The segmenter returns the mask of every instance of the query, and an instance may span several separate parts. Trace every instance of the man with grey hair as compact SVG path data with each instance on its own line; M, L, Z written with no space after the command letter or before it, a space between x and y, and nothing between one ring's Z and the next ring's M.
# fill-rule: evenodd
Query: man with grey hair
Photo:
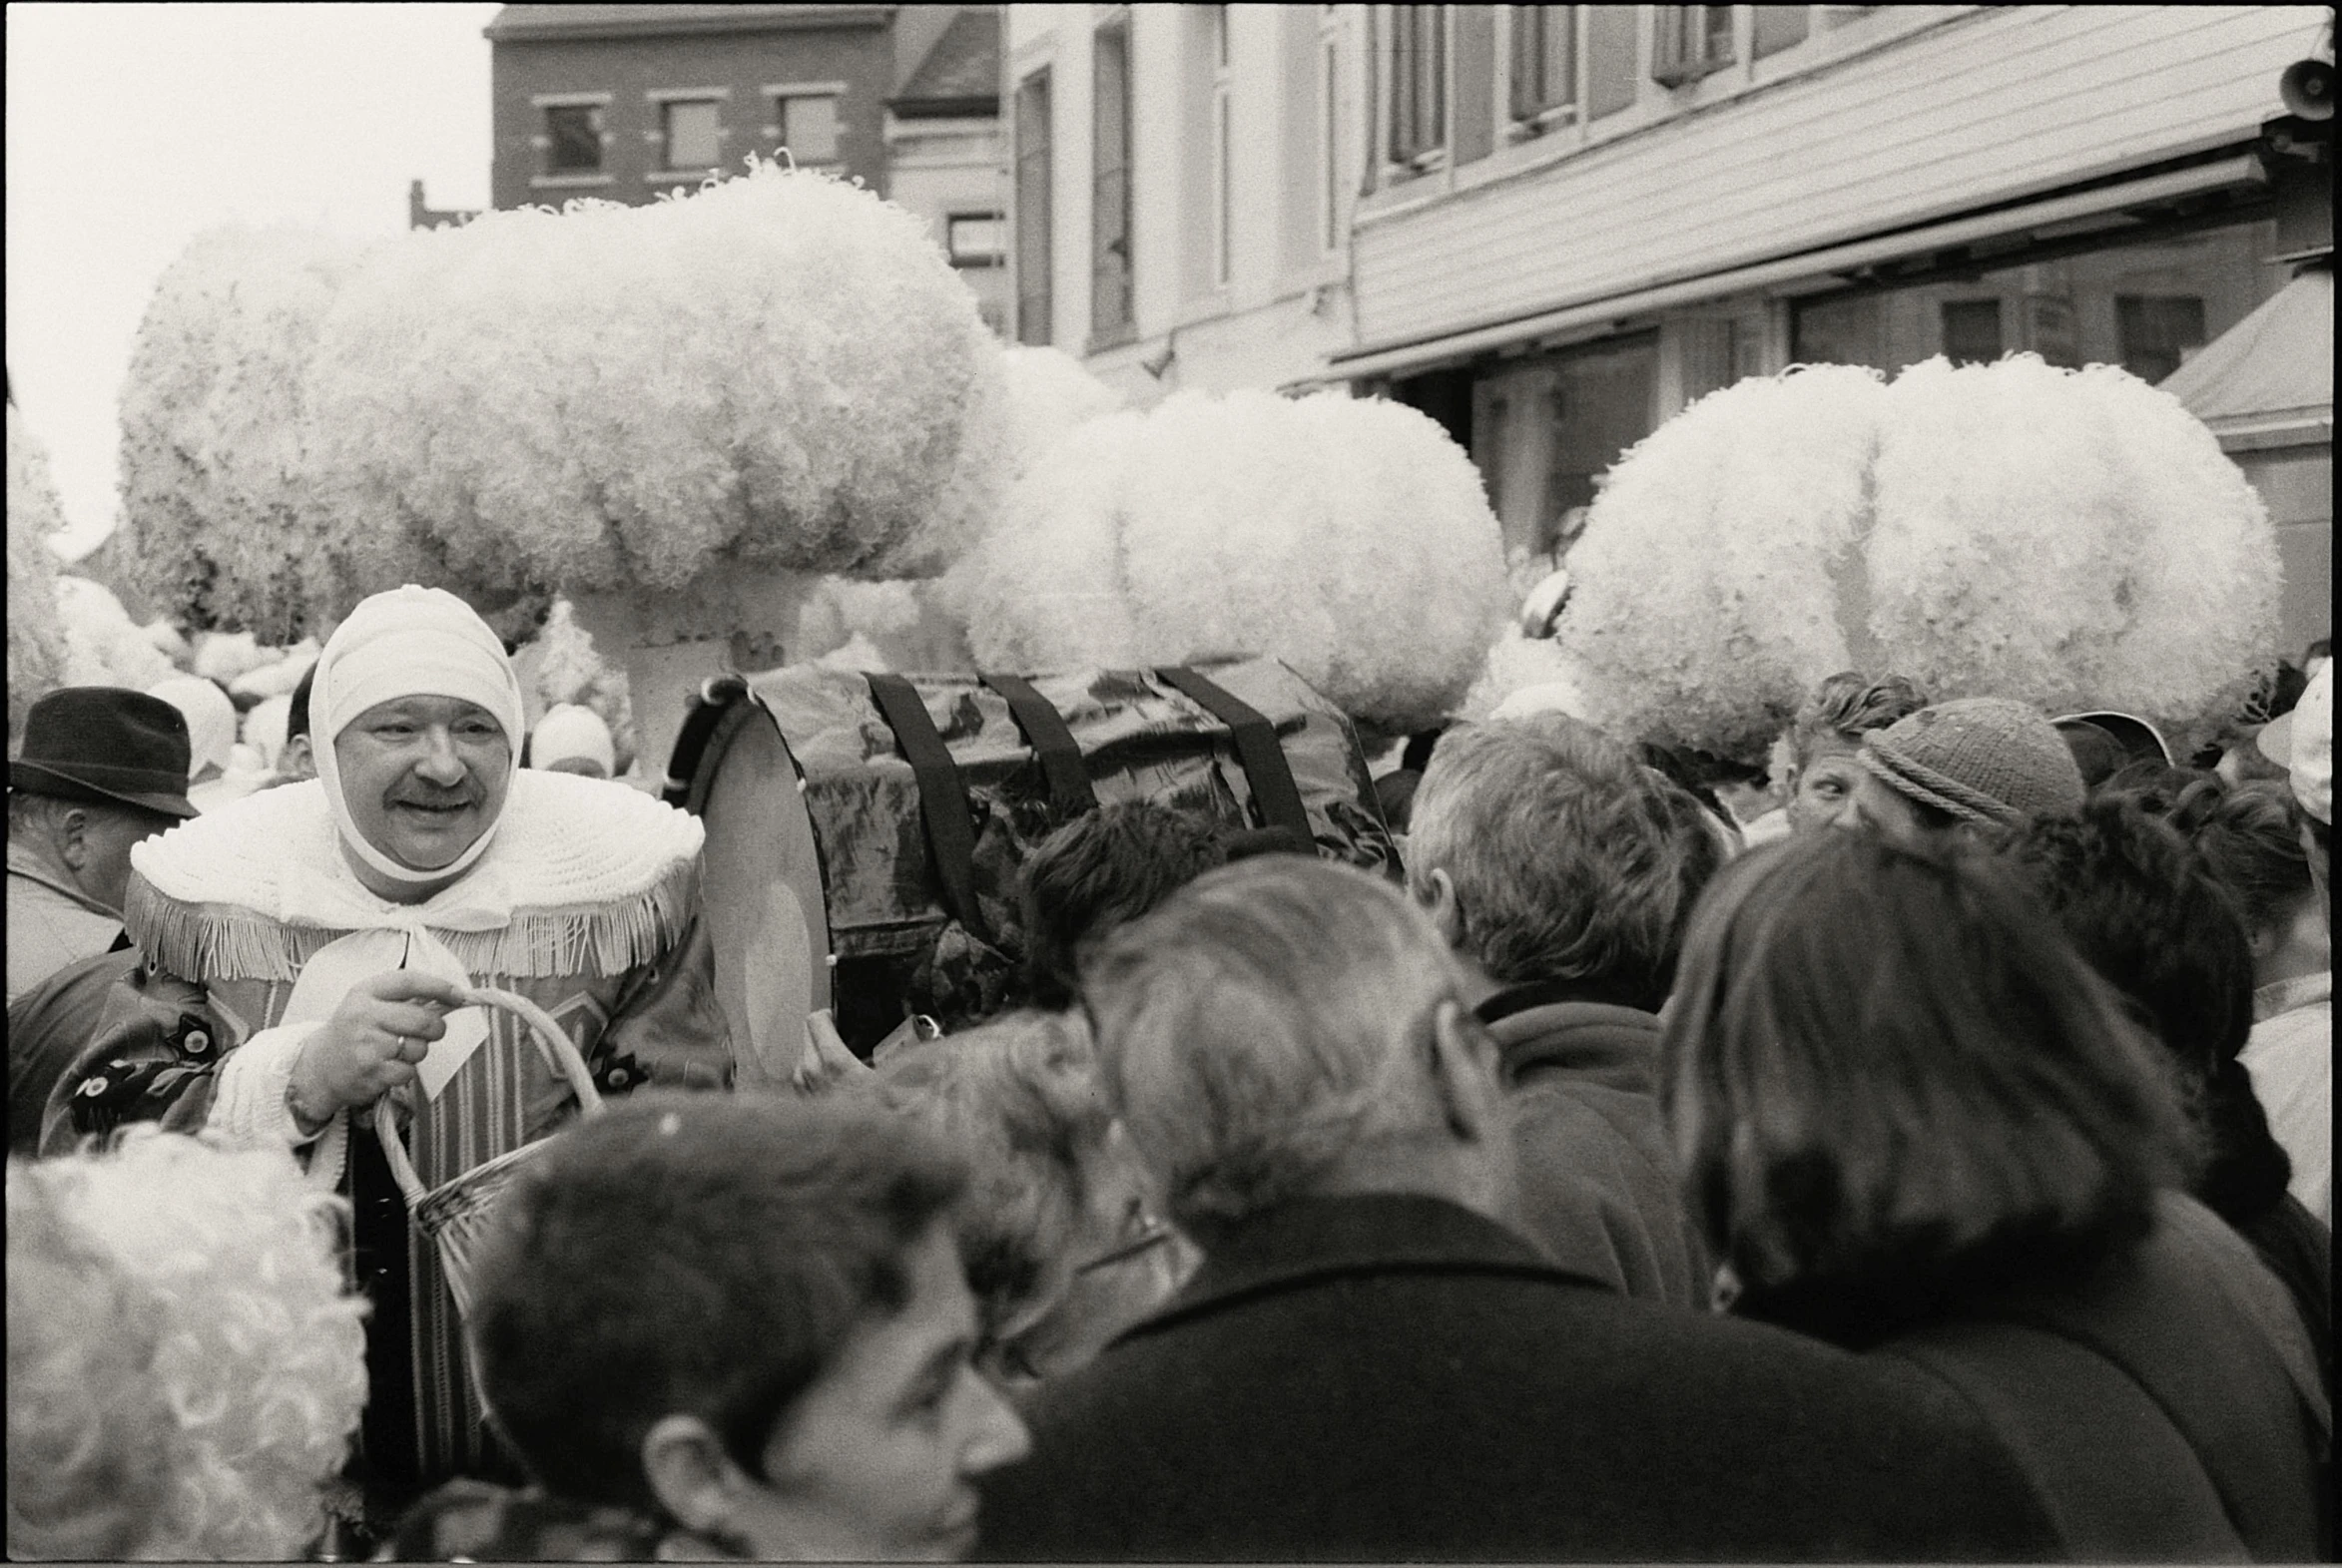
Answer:
M1952 1396L1770 1326L1643 1304L1552 1266L1508 1226L1517 1186L1494 1045L1468 1013L1464 973L1422 911L1375 877L1331 862L1271 855L1212 871L1106 941L1082 973L1105 1085L1178 1226L1204 1248L1204 1264L1168 1305L1085 1367L1045 1384L1030 1410L1034 1457L987 1480L983 1552L1007 1560L2027 1558L2048 1553L2047 1524L2003 1455Z
M1602 733L1560 714L1541 714L1451 731L1433 756L1417 794L1408 855L1410 887L1466 971L1465 996L1498 1044L1521 1170L1524 1227L1562 1267L1595 1276L1631 1296L1705 1307L1711 1270L1680 1196L1678 1172L1657 1099L1659 1022L1689 909L1722 856L1696 801Z

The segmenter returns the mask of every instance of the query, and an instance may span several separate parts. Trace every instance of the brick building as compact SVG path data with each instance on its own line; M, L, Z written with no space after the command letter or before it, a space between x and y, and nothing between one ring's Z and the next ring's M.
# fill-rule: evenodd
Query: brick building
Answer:
M737 174L749 153L779 157L860 181L919 217L974 292L986 320L1006 331L1003 160L999 128L999 21L995 7L941 5L517 5L504 7L484 31L492 44L493 150L491 192L495 208L556 204L582 196L638 205L699 184L712 172Z
M484 31L492 44L492 204L502 209L588 196L639 206L666 192L694 187L714 171L737 172L750 152L773 156L785 149L798 165L826 168L882 190L885 169L884 106L896 79L891 5L517 5L504 7Z

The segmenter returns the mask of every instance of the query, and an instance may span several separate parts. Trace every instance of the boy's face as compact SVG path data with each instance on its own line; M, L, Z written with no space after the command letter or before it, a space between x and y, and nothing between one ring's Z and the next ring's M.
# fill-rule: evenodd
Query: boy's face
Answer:
M948 1229L938 1223L910 1249L903 1262L909 1296L899 1311L858 1323L832 1367L793 1405L769 1438L763 1457L766 1481L747 1517L736 1520L762 1556L941 1561L963 1556L976 1540L978 1476L1023 1456L1030 1444L1020 1419L969 1361L976 1333L975 1311Z

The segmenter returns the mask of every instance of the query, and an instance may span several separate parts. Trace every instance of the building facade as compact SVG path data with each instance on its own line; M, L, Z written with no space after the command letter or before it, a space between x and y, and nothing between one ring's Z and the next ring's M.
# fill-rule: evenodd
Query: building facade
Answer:
M1557 554L1618 452L1703 392L1802 360L1899 366L1942 352L1964 361L2029 348L2057 363L2119 362L2157 381L2274 295L2331 232L2330 171L2272 155L2263 125L2280 115L2279 74L2326 43L2326 8L2270 6L1008 6L1006 50L1017 336L1057 344L1142 397L1168 387L1348 385L1422 406L1473 453L1516 560Z
M1349 298L1351 225L1365 146L1364 64L1369 20L1365 6L1011 4L1004 8L1016 334L1020 342L1057 345L1138 401L1181 387L1280 386L1324 376L1330 358L1358 341Z
M591 197L635 206L697 186L712 174L737 174L752 153L855 179L921 216L997 327L1006 327L997 13L992 7L933 5L506 5L484 31L492 44L492 203L498 210Z

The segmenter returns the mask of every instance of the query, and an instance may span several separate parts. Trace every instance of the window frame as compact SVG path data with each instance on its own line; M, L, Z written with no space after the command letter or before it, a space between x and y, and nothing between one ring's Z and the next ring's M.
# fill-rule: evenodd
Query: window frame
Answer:
M1504 118L1514 137L1540 134L1556 125L1575 123L1580 117L1583 98L1584 46L1583 6L1573 5L1513 5L1506 8L1508 25L1498 30L1504 51L1502 65L1506 91ZM1550 83L1541 80L1550 61L1551 28L1558 21L1567 38L1566 96L1555 100ZM1524 103L1522 93L1523 59L1534 53L1542 90ZM1533 52L1526 48L1532 26L1537 35Z
M1230 6L1218 3L1210 8L1213 33L1213 71L1211 101L1211 219L1212 282L1215 290L1226 290L1233 281L1233 80Z
M1094 352L1136 339L1134 205L1132 198L1133 109L1130 18L1127 11L1092 31L1089 351ZM1118 77L1112 144L1116 156L1110 164L1104 155L1109 145L1107 96L1101 89L1109 53L1115 58Z
M999 211L964 211L950 210L944 216L944 252L954 268L988 270L1006 266L1009 250L1007 215ZM995 250L980 259L963 256L955 242L955 227L965 223L988 223L996 226L998 242Z
M846 163L847 119L843 109L850 85L842 80L767 83L761 86L758 93L769 114L769 121L761 129L762 141L776 153L788 146L788 102L798 99L827 98L834 101L833 115L835 144L831 158L817 160L801 158L792 147L789 156L794 167L829 168Z
M579 95L550 95L531 104L541 116L542 167L537 171L538 179L577 180L609 175L608 154L614 140L608 124L611 94ZM590 166L565 167L557 160L562 138L555 130L555 116L572 112L583 112L589 117L586 127L594 148L594 163Z
M723 123L722 99L713 95L687 94L667 94L654 97L657 114L661 164L656 174L685 174L702 175L722 168L726 128ZM702 107L708 107L713 114L711 158L706 162L678 162L675 153L674 116L678 110Z
M1013 274L1014 340L1026 346L1046 346L1054 340L1053 247L1055 234L1053 194L1054 147L1052 67L1045 63L1025 73L1016 82L1012 103L1010 263ZM1028 237L1037 238L1039 244L1026 244Z
M1453 84L1449 79L1453 63L1453 7L1448 5L1392 5L1383 49L1387 58L1380 148L1387 184L1447 168L1453 139ZM1436 61L1431 72L1415 69L1403 72L1403 64L1419 62L1428 41ZM1428 96L1437 135L1427 140L1422 126Z
M1739 36L1746 6L1657 5L1653 7L1649 74L1652 80L1671 90L1693 86L1704 79L1742 64ZM1712 13L1724 12L1725 53L1716 53ZM1696 46L1691 23L1698 22Z
M1317 173L1317 226L1320 258L1335 256L1342 247L1342 177L1340 151L1343 139L1339 97L1341 54L1340 14L1336 5L1319 5L1316 51L1318 168Z

